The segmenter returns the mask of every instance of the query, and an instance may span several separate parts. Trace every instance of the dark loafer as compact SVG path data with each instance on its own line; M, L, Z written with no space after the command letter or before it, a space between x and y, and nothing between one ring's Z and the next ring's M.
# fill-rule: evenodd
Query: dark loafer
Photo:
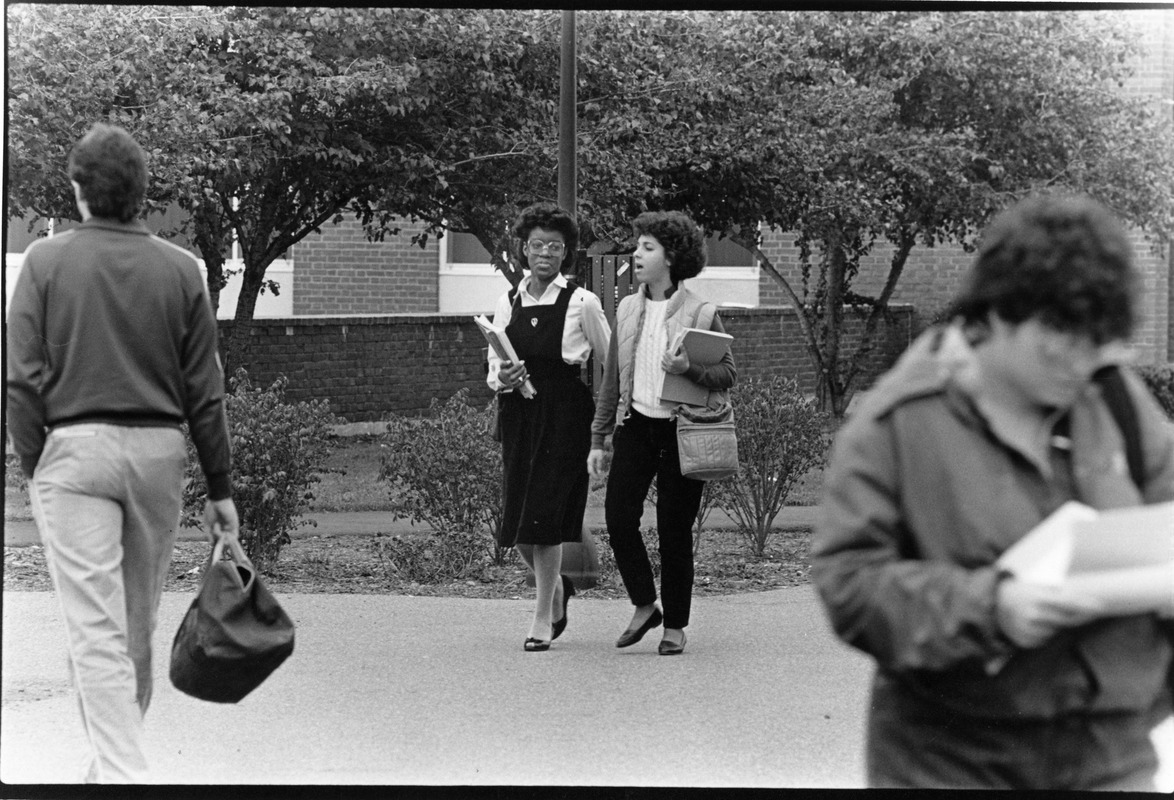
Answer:
M616 642L616 647L621 648L630 646L640 641L648 631L660 625L663 620L662 612L656 608L646 621L640 627L633 629L626 629Z
M567 605L570 599L575 593L574 585L570 579L564 575L560 575L563 585L564 599L561 619L553 623L552 628L552 641L560 637L567 625Z
M524 643L524 650L527 652L540 652L549 650L550 646L550 641L536 639L534 638L527 638Z
M658 651L659 655L678 655L682 653L684 649L687 639L682 631L682 640L679 644L666 640L662 640L658 647Z

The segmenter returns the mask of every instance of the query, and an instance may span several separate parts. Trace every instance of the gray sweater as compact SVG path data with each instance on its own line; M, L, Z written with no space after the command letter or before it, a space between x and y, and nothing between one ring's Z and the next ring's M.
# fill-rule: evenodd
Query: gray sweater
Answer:
M28 248L12 298L7 325L7 392L9 436L27 475L32 473L44 445L47 428L80 422L102 422L132 426L178 426L187 420L213 500L231 496L231 459L215 321L196 259L189 253L153 235L139 223L94 218L69 231L36 242Z

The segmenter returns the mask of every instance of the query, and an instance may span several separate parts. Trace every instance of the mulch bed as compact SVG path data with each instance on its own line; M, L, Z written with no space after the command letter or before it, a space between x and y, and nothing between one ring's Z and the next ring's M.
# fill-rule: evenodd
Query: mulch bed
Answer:
M503 566L485 566L477 575L449 583L425 584L405 581L387 572L373 551L371 537L364 534L298 538L284 548L276 565L265 576L266 584L276 593L320 593L387 594L489 598L526 598L534 593L526 583L526 568L512 552ZM696 562L695 595L719 595L763 591L807 583L809 530L780 531L770 537L764 556L754 557L744 539L736 531L704 530ZM39 546L5 547L3 590L8 591L50 591L52 587L45 566L43 547ZM164 591L196 591L209 548L204 542L178 542ZM607 552L601 552L602 580L586 596L624 598L625 594ZM600 551L607 551L607 544L600 544Z

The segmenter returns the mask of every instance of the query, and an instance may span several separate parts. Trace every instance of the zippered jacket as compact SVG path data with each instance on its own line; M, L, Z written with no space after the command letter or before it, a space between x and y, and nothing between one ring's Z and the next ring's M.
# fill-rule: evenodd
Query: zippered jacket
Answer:
M1001 718L1055 718L1068 713L1137 712L1152 708L1162 698L1173 655L1168 622L1151 613L1104 619L1061 632L1037 649L1019 650L1002 633L995 619L998 556L1063 503L1074 498L1098 510L1174 500L1174 430L1136 373L1121 370L1140 424L1145 472L1140 489L1129 474L1121 431L1095 382L1088 385L1070 410L1070 469L1058 469L1047 440L1032 444L982 415L958 369L958 348L950 349L948 332L932 330L922 335L866 396L836 437L812 549L812 578L840 638L876 659L878 683L892 682L930 703L975 716Z

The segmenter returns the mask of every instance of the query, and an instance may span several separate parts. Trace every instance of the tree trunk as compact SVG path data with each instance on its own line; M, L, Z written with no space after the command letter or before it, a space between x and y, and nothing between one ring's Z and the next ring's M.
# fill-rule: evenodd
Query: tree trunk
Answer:
M207 253L204 257L206 271L208 294L214 318L217 314L219 306L219 297L222 287L228 282L224 274L224 259L220 257L218 253L213 253L211 259Z
M510 283L512 287L516 288L524 276L524 272L519 264L503 256L510 251L510 235L508 231L494 242L494 246L491 252L491 263L494 268L502 273Z
M251 331L256 304L264 279L265 266L255 270L246 264L240 293L237 303L232 325L224 339L224 368L226 377L233 375L238 368L250 369Z
M842 414L844 393L839 374L839 352L843 329L844 310L843 306L846 281L846 260L843 248L843 233L837 230L824 241L825 250L823 256L827 287L823 311L825 318L824 330L825 337L820 349L822 354L817 395L818 406L821 411L829 411L838 416Z

